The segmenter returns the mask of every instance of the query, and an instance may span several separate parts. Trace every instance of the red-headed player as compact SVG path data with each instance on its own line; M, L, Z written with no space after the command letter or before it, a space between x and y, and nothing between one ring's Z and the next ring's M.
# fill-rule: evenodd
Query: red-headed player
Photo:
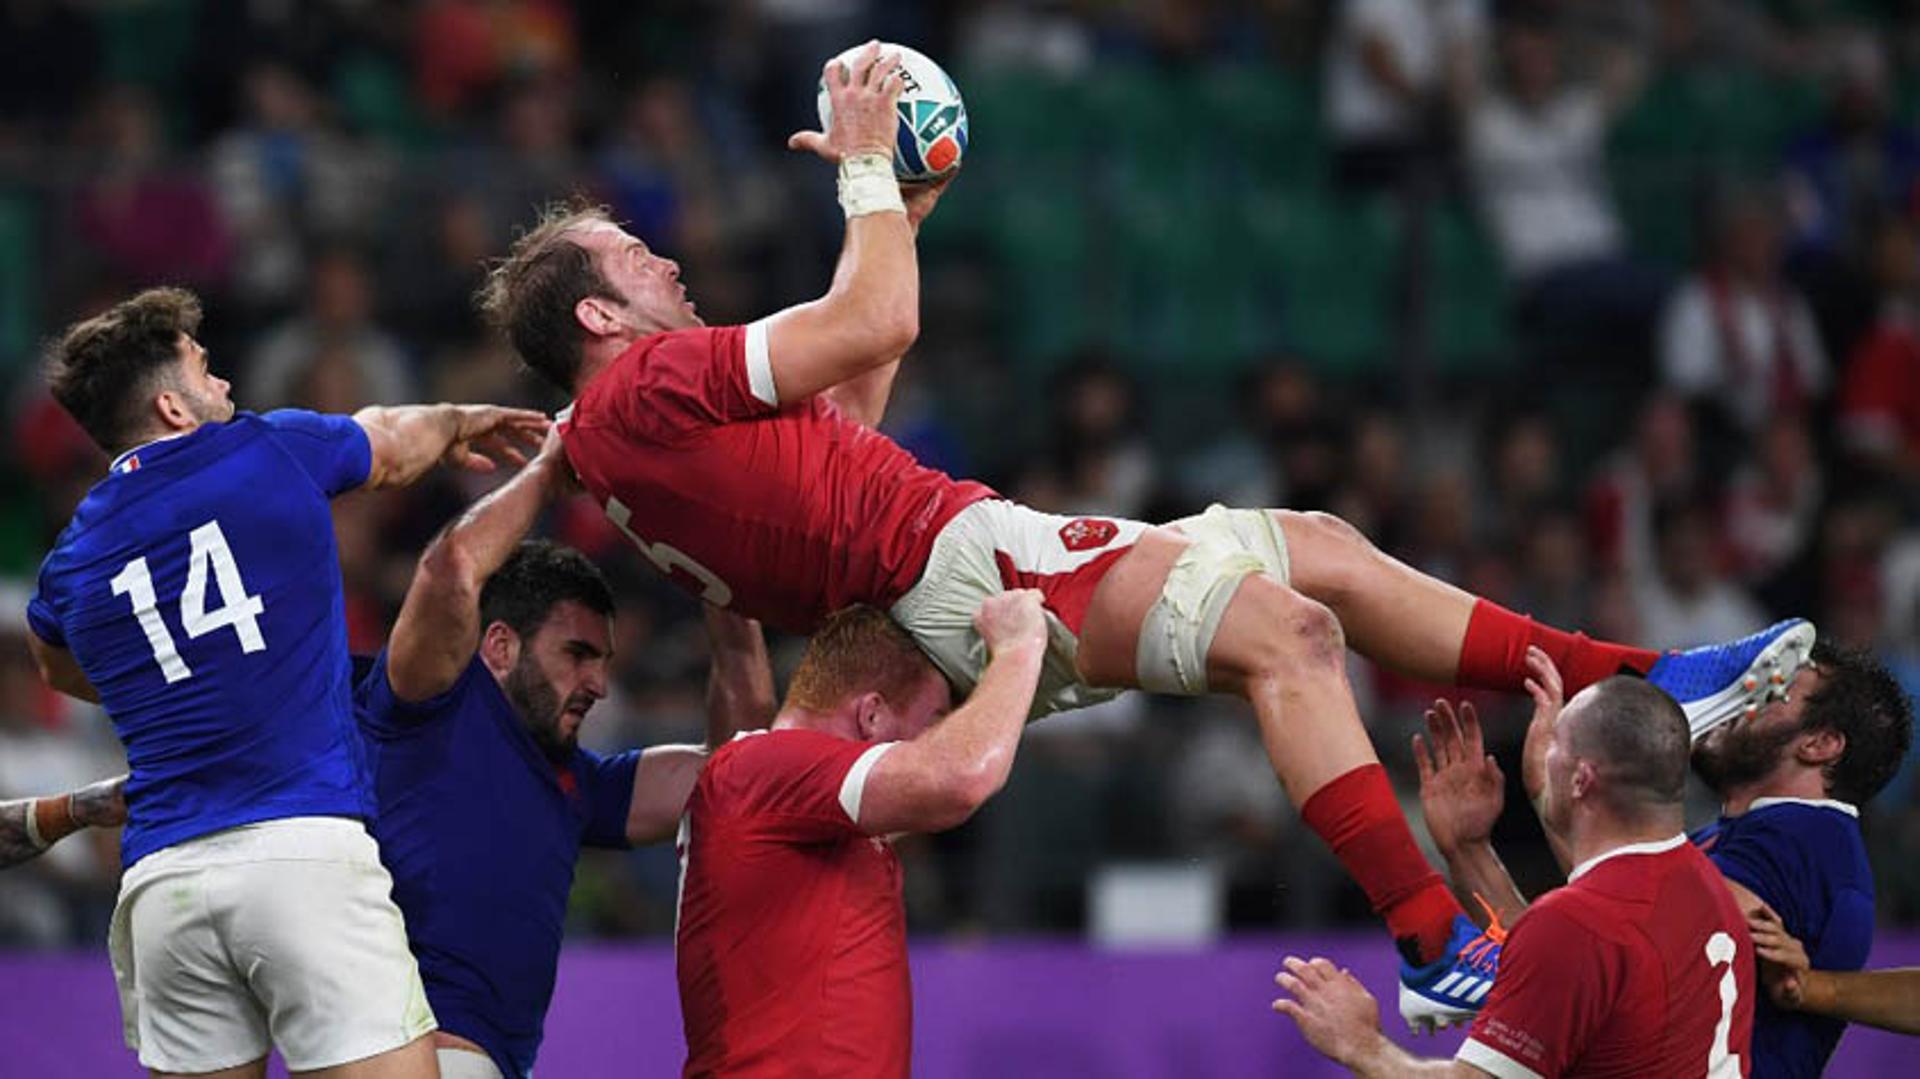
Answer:
M992 657L972 698L950 716L951 688L905 633L881 611L858 606L835 614L812 640L771 729L743 734L711 755L689 799L680 837L684 867L675 953L691 1075L907 1077L910 1073L911 1001L901 869L887 836L949 829L965 821L1006 779L1035 689L1048 637L1038 592L1023 590L988 597L975 619Z
M1814 635L1805 622L1784 623L1735 645L1663 656L1541 626L1388 558L1345 522L1323 514L1217 508L1162 528L1114 518L1063 518L1036 512L926 468L870 426L881 414L899 358L917 336L918 294L914 233L941 193L939 186L902 193L890 168L899 80L893 62L869 46L849 68L828 65L833 130L797 134L790 143L839 162L846 245L827 295L744 326L704 327L688 300L676 266L595 210L555 213L519 241L491 277L482 305L532 369L576 398L559 423L571 464L611 519L659 569L705 600L786 630L809 631L829 613L856 602L889 610L963 695L975 684L984 656L969 621L984 597L1010 587L1036 587L1046 596L1051 644L1035 712L1082 706L1125 686L1178 694L1231 692L1252 701L1275 769L1309 825L1328 842L1402 945L1409 988L1438 1007L1465 1006L1437 989L1477 932L1418 851L1359 719L1342 667L1344 644L1418 680L1520 691L1528 646L1544 648L1576 689L1625 669L1646 673L1685 705L1699 732L1758 704L1796 669Z
M1587 688L1564 708L1544 709L1535 722L1548 724L1542 823L1569 847L1575 863L1567 885L1540 898L1517 920L1505 942L1497 983L1475 980L1468 992L1487 996L1468 1037L1452 1061L1417 1060L1383 1037L1373 1000L1354 978L1323 959L1288 959L1278 982L1292 996L1275 1002L1315 1047L1362 1076L1489 1075L1510 1079L1550 1076L1738 1079L1750 1073L1756 961L1745 918L1717 870L1684 836L1684 802L1690 743L1685 717L1668 696L1640 679L1616 677Z

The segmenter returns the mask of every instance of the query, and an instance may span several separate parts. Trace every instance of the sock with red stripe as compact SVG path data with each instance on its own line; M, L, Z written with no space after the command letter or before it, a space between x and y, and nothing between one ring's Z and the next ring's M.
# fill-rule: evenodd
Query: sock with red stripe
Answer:
M1431 962L1443 953L1456 915L1463 913L1441 876L1432 869L1414 841L1383 767L1377 762L1364 765L1334 778L1307 798L1301 808L1302 818L1326 843L1367 896L1374 911L1384 919L1404 958L1415 967Z
M1537 646L1547 653L1560 671L1568 697L1591 684L1627 670L1645 674L1659 658L1659 652L1606 642L1547 626L1480 598L1473 608L1457 666L1456 683L1462 686L1513 692L1523 692L1526 677L1525 658L1529 646Z

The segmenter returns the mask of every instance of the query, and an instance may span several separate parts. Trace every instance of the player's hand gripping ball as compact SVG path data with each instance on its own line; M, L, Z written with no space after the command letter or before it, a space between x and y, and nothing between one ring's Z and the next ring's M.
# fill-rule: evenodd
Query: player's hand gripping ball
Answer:
M897 105L898 119L894 165L897 178L907 184L935 181L953 172L960 164L968 144L968 118L961 95L952 79L931 59L910 47L881 42L880 55L899 54L904 87ZM819 86L817 104L823 130L830 130L832 110L824 79ZM844 65L851 63L862 46L855 46L835 59Z

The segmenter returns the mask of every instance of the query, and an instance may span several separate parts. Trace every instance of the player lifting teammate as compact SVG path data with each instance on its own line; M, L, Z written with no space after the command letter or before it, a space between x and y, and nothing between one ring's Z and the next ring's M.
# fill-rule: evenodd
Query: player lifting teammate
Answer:
M919 332L915 233L940 189L901 190L890 168L899 80L893 62L871 44L848 66L829 64L830 131L795 134L789 145L836 161L847 235L827 294L745 326L705 327L687 298L678 267L594 209L554 213L519 240L483 290L482 305L532 369L576 398L559 423L571 464L610 518L660 570L703 599L786 629L808 631L830 612L858 602L889 609L961 692L971 690L986 656L969 623L986 594L1031 586L1046 596L1051 644L1035 713L1079 706L1128 686L1181 694L1232 692L1252 702L1274 767L1308 824L1327 841L1399 941L1415 1001L1469 1007L1438 988L1477 932L1418 851L1358 716L1343 670L1343 645L1414 678L1519 692L1529 645L1549 652L1574 690L1626 669L1646 674L1684 704L1695 734L1759 704L1797 668L1814 635L1804 622L1785 623L1734 645L1666 656L1544 627L1389 559L1346 523L1322 514L1220 508L1161 528L1121 519L1053 517L998 498L989 488L931 471L865 423L877 418L898 360Z

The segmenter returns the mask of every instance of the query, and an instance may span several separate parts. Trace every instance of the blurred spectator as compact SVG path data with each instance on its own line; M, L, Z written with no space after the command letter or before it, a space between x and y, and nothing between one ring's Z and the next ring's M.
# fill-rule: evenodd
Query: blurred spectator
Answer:
M404 352L396 338L373 322L373 285L363 259L350 248L334 247L313 257L308 269L307 302L302 311L268 332L245 365L243 399L249 407L264 410L300 403L299 391L313 379L347 395L360 395L357 401L336 394L336 403L346 403L345 412L369 404L400 404L418 397Z
M1894 120L1890 106L1890 75L1883 41L1870 29L1855 28L1834 36L1829 64L1827 112L1820 127L1797 138L1785 153L1784 164L1794 255L1815 265L1867 254L1875 226L1891 214L1911 218L1920 211L1920 139Z
M1562 74L1564 44L1543 13L1507 20L1498 35L1504 77L1491 92L1471 92L1464 112L1465 160L1479 206L1501 251L1523 324L1544 340L1643 345L1668 284L1666 273L1630 257L1604 173L1604 148L1610 123L1636 95L1641 77L1630 54L1610 52L1599 79L1574 81Z
M1339 185L1352 191L1396 186L1414 163L1432 155L1437 125L1450 85L1470 63L1485 27L1485 9L1480 0L1342 0L1336 6L1326 64L1327 125L1336 148Z
M1053 445L1051 463L1067 487L1062 511L1140 518L1154 490L1156 459L1142 436L1143 426L1134 382L1102 356L1089 355L1058 376L1048 397L1053 403L1054 416L1048 432Z
M372 234L380 224L380 194L389 189L379 160L328 127L322 102L302 75L286 64L263 60L249 66L240 84L244 101L243 122L220 137L212 147L208 170L237 247L234 283L237 298L259 308L291 303L305 270L305 236L315 233L336 237Z
M100 269L130 283L214 286L224 280L231 262L231 245L211 192L201 176L168 160L157 105L147 93L127 85L104 90L93 104L80 132L88 179L81 183L74 197L74 230Z
M1843 446L1855 459L1886 476L1911 482L1920 481L1920 231L1909 221L1897 218L1884 221L1873 239L1873 267L1880 307L1878 321L1853 351L1845 373L1839 401L1839 432Z
M472 107L502 79L571 73L576 59L577 46L572 6L555 0L433 0L422 5L416 17L416 83L422 101L439 115L452 117Z
M1655 512L1656 562L1654 573L1635 582L1635 598L1643 628L1639 642L1645 647L1658 649L1681 648L1740 637L1762 627L1767 619L1756 603L1725 576L1719 565L1719 538L1714 508L1694 498L1663 502Z
M1623 571L1635 578L1643 578L1654 571L1653 510L1658 502L1684 498L1695 488L1694 434L1690 414L1679 399L1661 393L1644 401L1630 440L1603 463L1587 489L1585 511L1590 545L1598 564L1607 571Z
M1799 416L1788 414L1773 418L1760 435L1754 456L1742 465L1730 485L1726 515L1727 537L1736 577L1751 584L1763 583L1794 563L1813 539L1818 515L1826 491L1807 423Z
M1827 387L1828 361L1805 298L1782 276L1778 214L1771 198L1749 193L1731 196L1718 205L1711 251L1702 268L1682 284L1668 305L1661 330L1660 360L1667 386L1724 414L1739 430L1754 434L1767 417L1781 411L1799 413L1813 406Z
M1539 510L1560 497L1562 484L1559 438L1552 423L1544 414L1522 411L1516 414L1498 414L1499 426L1485 455L1489 460L1491 481L1478 515L1483 524L1481 539L1497 548L1513 549L1523 544Z

